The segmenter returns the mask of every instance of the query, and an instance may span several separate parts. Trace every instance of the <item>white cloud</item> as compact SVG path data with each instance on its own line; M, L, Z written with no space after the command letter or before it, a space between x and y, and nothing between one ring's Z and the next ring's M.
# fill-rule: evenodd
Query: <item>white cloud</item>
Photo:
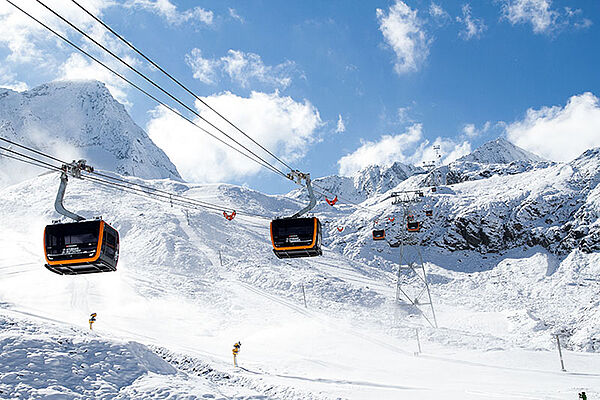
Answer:
M543 107L538 110L528 109L524 120L515 122L506 127L508 139L520 147L552 160L559 161L569 161L576 157L589 148L600 146L600 106L599 99L590 92L587 92L570 98L565 106Z
M448 22L449 22L451 18L449 14L438 4L434 2L433 1L430 5L429 9L429 13L431 17L435 20L438 25L444 25Z
M464 125L463 128L462 132L467 138L471 139L480 136L480 135L488 132L492 127L491 121L487 121L479 130L474 124L470 123Z
M217 70L221 63L217 60L203 58L201 50L195 47L189 54L186 54L185 59L186 63L190 66L193 72L193 77L207 84L214 84L218 81Z
M508 21L513 25L530 23L534 33L542 34L548 34L568 26L572 26L578 29L585 29L593 24L590 20L582 17L582 11L579 9L572 9L566 6L562 10L552 7L552 0L501 0L502 4L502 17Z
M243 24L245 22L244 20L237 12L234 8L228 8L229 14L233 19L237 20L241 23Z
M202 54L200 49L195 48L185 56L186 62L191 68L194 77L208 84L215 84L219 79L219 74L227 76L233 81L246 89L254 82L266 85L275 88L283 89L289 86L292 81L292 75L295 69L295 63L291 61L286 61L283 63L273 66L265 65L260 55L253 53L230 49L226 55L218 59L213 59L203 58Z
M128 8L134 8L146 10L154 13L165 19L169 24L177 26L186 23L198 21L207 25L212 25L214 16L212 11L206 10L200 7L196 7L183 11L179 11L176 6L168 0L129 0L122 5Z
M438 138L433 142L423 139L422 124L414 124L404 133L393 135L384 135L377 141L364 141L358 149L338 160L339 174L349 176L370 165L390 165L397 161L408 164L420 164L426 161L435 161L436 155L433 146L439 145L441 154L445 163L450 162L470 152L471 147L469 142L456 143L449 139Z
M341 133L345 132L346 128L341 114L339 114L336 128L335 132L337 133Z
M0 85L21 90L27 87L19 78L24 69L29 74L36 74L37 80L47 81L57 79L96 79L104 82L116 99L127 104L126 94L129 89L124 82L94 62L81 55L20 11L3 1L0 5L0 47L5 47L10 51L2 64ZM126 56L126 47L76 6L67 0L57 0L47 4L96 40L114 51L131 64L136 65L136 60ZM55 30L67 37L117 71L124 72L125 68L107 55L97 50L95 45L80 37L57 19L48 18L49 12L32 0L23 0L17 4L43 21ZM94 15L100 16L105 9L115 5L113 1L87 0L83 6Z
M253 138L286 161L293 162L304 157L310 144L316 140L316 134L322 123L318 110L308 101L298 102L289 97L282 96L277 92L270 94L253 91L248 99L226 92L203 98L210 105L224 115L231 116L231 121L240 127ZM165 151L185 179L198 182L217 182L232 179L240 179L257 174L263 170L259 165L211 138L192 125L163 108L159 107L154 110L152 119L147 126L148 133L154 142ZM213 114L202 110L201 114L243 144L255 149L257 148L221 120L215 119ZM230 140L215 131L215 135L230 143ZM200 126L206 126L204 122L199 122Z
M458 34L465 40L469 40L473 38L480 38L482 34L487 28L483 20L479 18L473 18L471 13L472 13L471 7L468 3L462 6L462 17L456 17L456 21L460 23L464 24L464 29Z
M513 25L521 23L531 23L534 33L542 33L550 31L558 18L558 12L551 8L552 0L504 0L503 9L503 16Z
M0 87L10 89L16 91L24 91L28 89L28 85L24 82L20 81L16 78L16 74L15 74L3 66L0 66Z
M250 81L254 79L262 83L269 84L276 87L280 87L284 88L290 85L291 79L288 72L293 68L294 64L291 60L275 66L268 66L264 64L260 56L254 53L245 53L241 51L233 50L229 50L227 56L222 57L223 66L223 70L229 75L232 80L237 81L242 87L247 87Z
M389 8L387 13L381 9L376 9L376 14L379 21L379 28L382 33L387 44L392 48L396 55L394 70L399 74L417 71L428 57L429 52L430 40L423 27L423 22L417 17L417 11L412 9L402 1L398 0Z

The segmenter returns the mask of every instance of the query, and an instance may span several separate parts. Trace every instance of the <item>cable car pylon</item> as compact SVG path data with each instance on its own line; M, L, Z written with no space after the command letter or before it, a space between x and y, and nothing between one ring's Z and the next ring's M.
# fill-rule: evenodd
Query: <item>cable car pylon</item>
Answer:
M309 196L309 204L305 207L290 217L286 217L272 220L270 228L273 251L278 258L292 258L318 256L322 255L321 242L322 238L321 223L317 217L301 217L310 211L315 207L317 202L313 190L309 173L303 173L297 170L294 170L287 174L288 179L292 180L301 185L304 180Z

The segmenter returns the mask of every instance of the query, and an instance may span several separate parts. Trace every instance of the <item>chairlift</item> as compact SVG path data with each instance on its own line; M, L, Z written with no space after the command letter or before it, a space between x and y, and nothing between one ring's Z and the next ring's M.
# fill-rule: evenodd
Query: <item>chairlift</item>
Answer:
M309 193L310 201L306 207L291 217L276 219L271 221L270 228L271 238L274 254L279 258L293 258L318 256L322 255L321 243L322 241L322 232L321 223L317 217L300 217L304 214L312 209L316 204L316 199L314 195L309 174L305 174L298 171L294 171L288 174L288 179L297 180L299 184L304 179Z
M93 167L86 165L85 159L62 165L61 181L55 202L55 208L58 213L74 220L75 222L64 223L56 222L46 226L44 230L44 253L46 261L45 267L50 271L62 275L75 275L92 273L116 271L119 253L119 234L114 228L100 218L89 220L65 209L63 205L63 200L68 180L68 175L81 179L81 171L93 172Z
M338 199L337 194L334 199L330 200L326 197L325 198L326 202L331 206L333 206L337 203Z
M372 232L372 236L374 241L385 240L385 230L381 229L379 230L373 230Z
M425 215L428 217L432 217L433 215L433 210L428 210L430 209L426 210L425 211Z

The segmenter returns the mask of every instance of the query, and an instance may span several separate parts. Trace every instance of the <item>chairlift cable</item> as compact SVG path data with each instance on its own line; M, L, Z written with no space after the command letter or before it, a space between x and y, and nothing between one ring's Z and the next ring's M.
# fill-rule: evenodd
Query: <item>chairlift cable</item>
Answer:
M224 145L236 151L242 155L277 174L287 177L284 173L279 170L268 163L264 163L255 159L229 143L218 137L199 125L191 119L180 113L175 109L157 98L153 95L128 79L123 75L111 68L85 50L32 15L18 6L10 0L5 0L10 4L62 40L115 75L154 101L201 130Z
M201 116L195 111L140 72L118 56L99 43L66 19L39 0L35 1L76 30L129 68L175 101L223 134L251 154L258 158L258 160L214 135L189 118L180 113L142 88L89 53L20 7L10 0L5 0L11 5L74 48L94 61L139 91L159 104L187 121L218 141L267 169L282 176L288 180L289 178L286 174L228 135ZM374 212L353 202L338 196L342 201L363 209L370 213L375 214ZM318 187L322 190L326 189Z
M252 155L266 164L268 164L282 175L287 177L283 172L279 170L250 149L236 140L214 124L206 119L198 112L189 106L158 84L148 77L143 73L102 44L57 12L55 11L40 0L34 0L39 4L79 33L99 47L128 68L174 101L199 118Z
M211 106L172 75L147 56L135 46L114 30L107 24L80 4L75 0L70 0L78 7L100 24L140 56L165 75L180 87L208 108L251 141L287 168L292 170L294 169L250 136Z
M185 208L206 209L221 213L225 210L232 210L232 207L224 207L210 203L197 200L160 190L161 193L149 193L141 189L109 181L89 175L83 175L81 179L87 179L101 185L107 186L157 200L167 203L173 203ZM0 150L9 152L17 156L0 153L0 156L4 156L26 163L53 171L62 171L62 168L8 148L0 146ZM259 214L236 210L237 215L250 216L270 219L269 217ZM52 157L42 152L36 151L38 153L46 157ZM139 185L149 190L155 190L148 186ZM29 147L20 145L25 149L29 149ZM15 156L24 157L19 158Z

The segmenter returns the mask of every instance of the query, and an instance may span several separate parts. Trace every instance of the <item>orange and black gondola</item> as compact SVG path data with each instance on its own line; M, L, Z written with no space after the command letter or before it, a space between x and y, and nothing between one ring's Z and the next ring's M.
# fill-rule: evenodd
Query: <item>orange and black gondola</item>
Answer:
M322 255L321 243L322 239L321 227L321 223L317 217L309 217L307 218L284 218L272 220L270 226L271 238L273 246L273 252L279 258L293 258L318 256Z
M382 230L373 230L372 234L373 238L373 240L377 241L378 240L385 240L385 230L381 229Z
M409 220L407 223L407 231L410 232L420 232L421 227L421 223L416 221Z
M107 223L100 219L66 223L57 223L46 226L44 233L44 249L46 261L45 267L52 272L63 275L72 275L116 271L119 253L119 233Z

